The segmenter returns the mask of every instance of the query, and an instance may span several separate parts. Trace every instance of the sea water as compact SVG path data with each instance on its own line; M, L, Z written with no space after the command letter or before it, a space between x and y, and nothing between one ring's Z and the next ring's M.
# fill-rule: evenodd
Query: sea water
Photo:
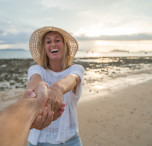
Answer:
M15 50L16 51L8 50L0 50L0 59L27 59L25 58L29 59L27 58L32 58L30 53L29 50L24 50L20 51L19 49L19 51Z
M125 52L95 52L89 51L79 50L76 55L76 58L97 57L114 57L118 56L116 57L129 56L152 56L152 55L151 51L150 53L140 52L129 52L131 53ZM29 50L18 50L17 52L17 48L14 52L11 48L11 50L0 50L0 59L25 59L32 58L32 57Z

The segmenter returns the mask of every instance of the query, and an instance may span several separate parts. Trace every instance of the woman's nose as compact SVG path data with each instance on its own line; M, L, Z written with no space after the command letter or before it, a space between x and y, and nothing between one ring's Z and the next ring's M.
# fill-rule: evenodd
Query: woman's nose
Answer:
M51 46L55 46L56 45L54 41L52 41Z

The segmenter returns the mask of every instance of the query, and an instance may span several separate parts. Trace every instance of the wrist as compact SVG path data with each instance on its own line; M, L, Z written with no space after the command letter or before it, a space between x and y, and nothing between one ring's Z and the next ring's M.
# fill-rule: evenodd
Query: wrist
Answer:
M54 83L53 85L50 86L53 87L54 90L60 90L61 93L64 94L64 88L61 86L60 85L58 82Z

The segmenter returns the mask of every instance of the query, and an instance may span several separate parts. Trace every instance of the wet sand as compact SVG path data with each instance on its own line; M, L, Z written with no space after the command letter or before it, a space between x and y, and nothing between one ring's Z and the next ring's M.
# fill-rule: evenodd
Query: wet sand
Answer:
M85 102L80 102L78 105L78 112L79 124L80 134L84 146L152 146L152 138L151 140L152 131L152 80L147 82L133 86L128 87L120 90L110 91L108 95L104 96L97 95L98 97L94 100L89 101Z

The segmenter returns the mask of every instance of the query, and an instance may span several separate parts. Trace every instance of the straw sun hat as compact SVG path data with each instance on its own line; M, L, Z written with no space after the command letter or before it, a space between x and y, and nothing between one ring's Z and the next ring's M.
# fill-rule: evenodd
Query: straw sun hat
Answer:
M40 28L33 32L30 38L29 45L30 51L33 58L35 62L37 62L39 65L39 61L41 57L40 51L41 47L42 40L45 34L50 31L55 31L61 34L65 40L67 44L69 49L70 49L69 52L70 50L71 59L73 59L77 52L78 48L78 44L77 42L70 34L63 30L59 28L55 27L51 27L47 26L48 27L44 27Z

